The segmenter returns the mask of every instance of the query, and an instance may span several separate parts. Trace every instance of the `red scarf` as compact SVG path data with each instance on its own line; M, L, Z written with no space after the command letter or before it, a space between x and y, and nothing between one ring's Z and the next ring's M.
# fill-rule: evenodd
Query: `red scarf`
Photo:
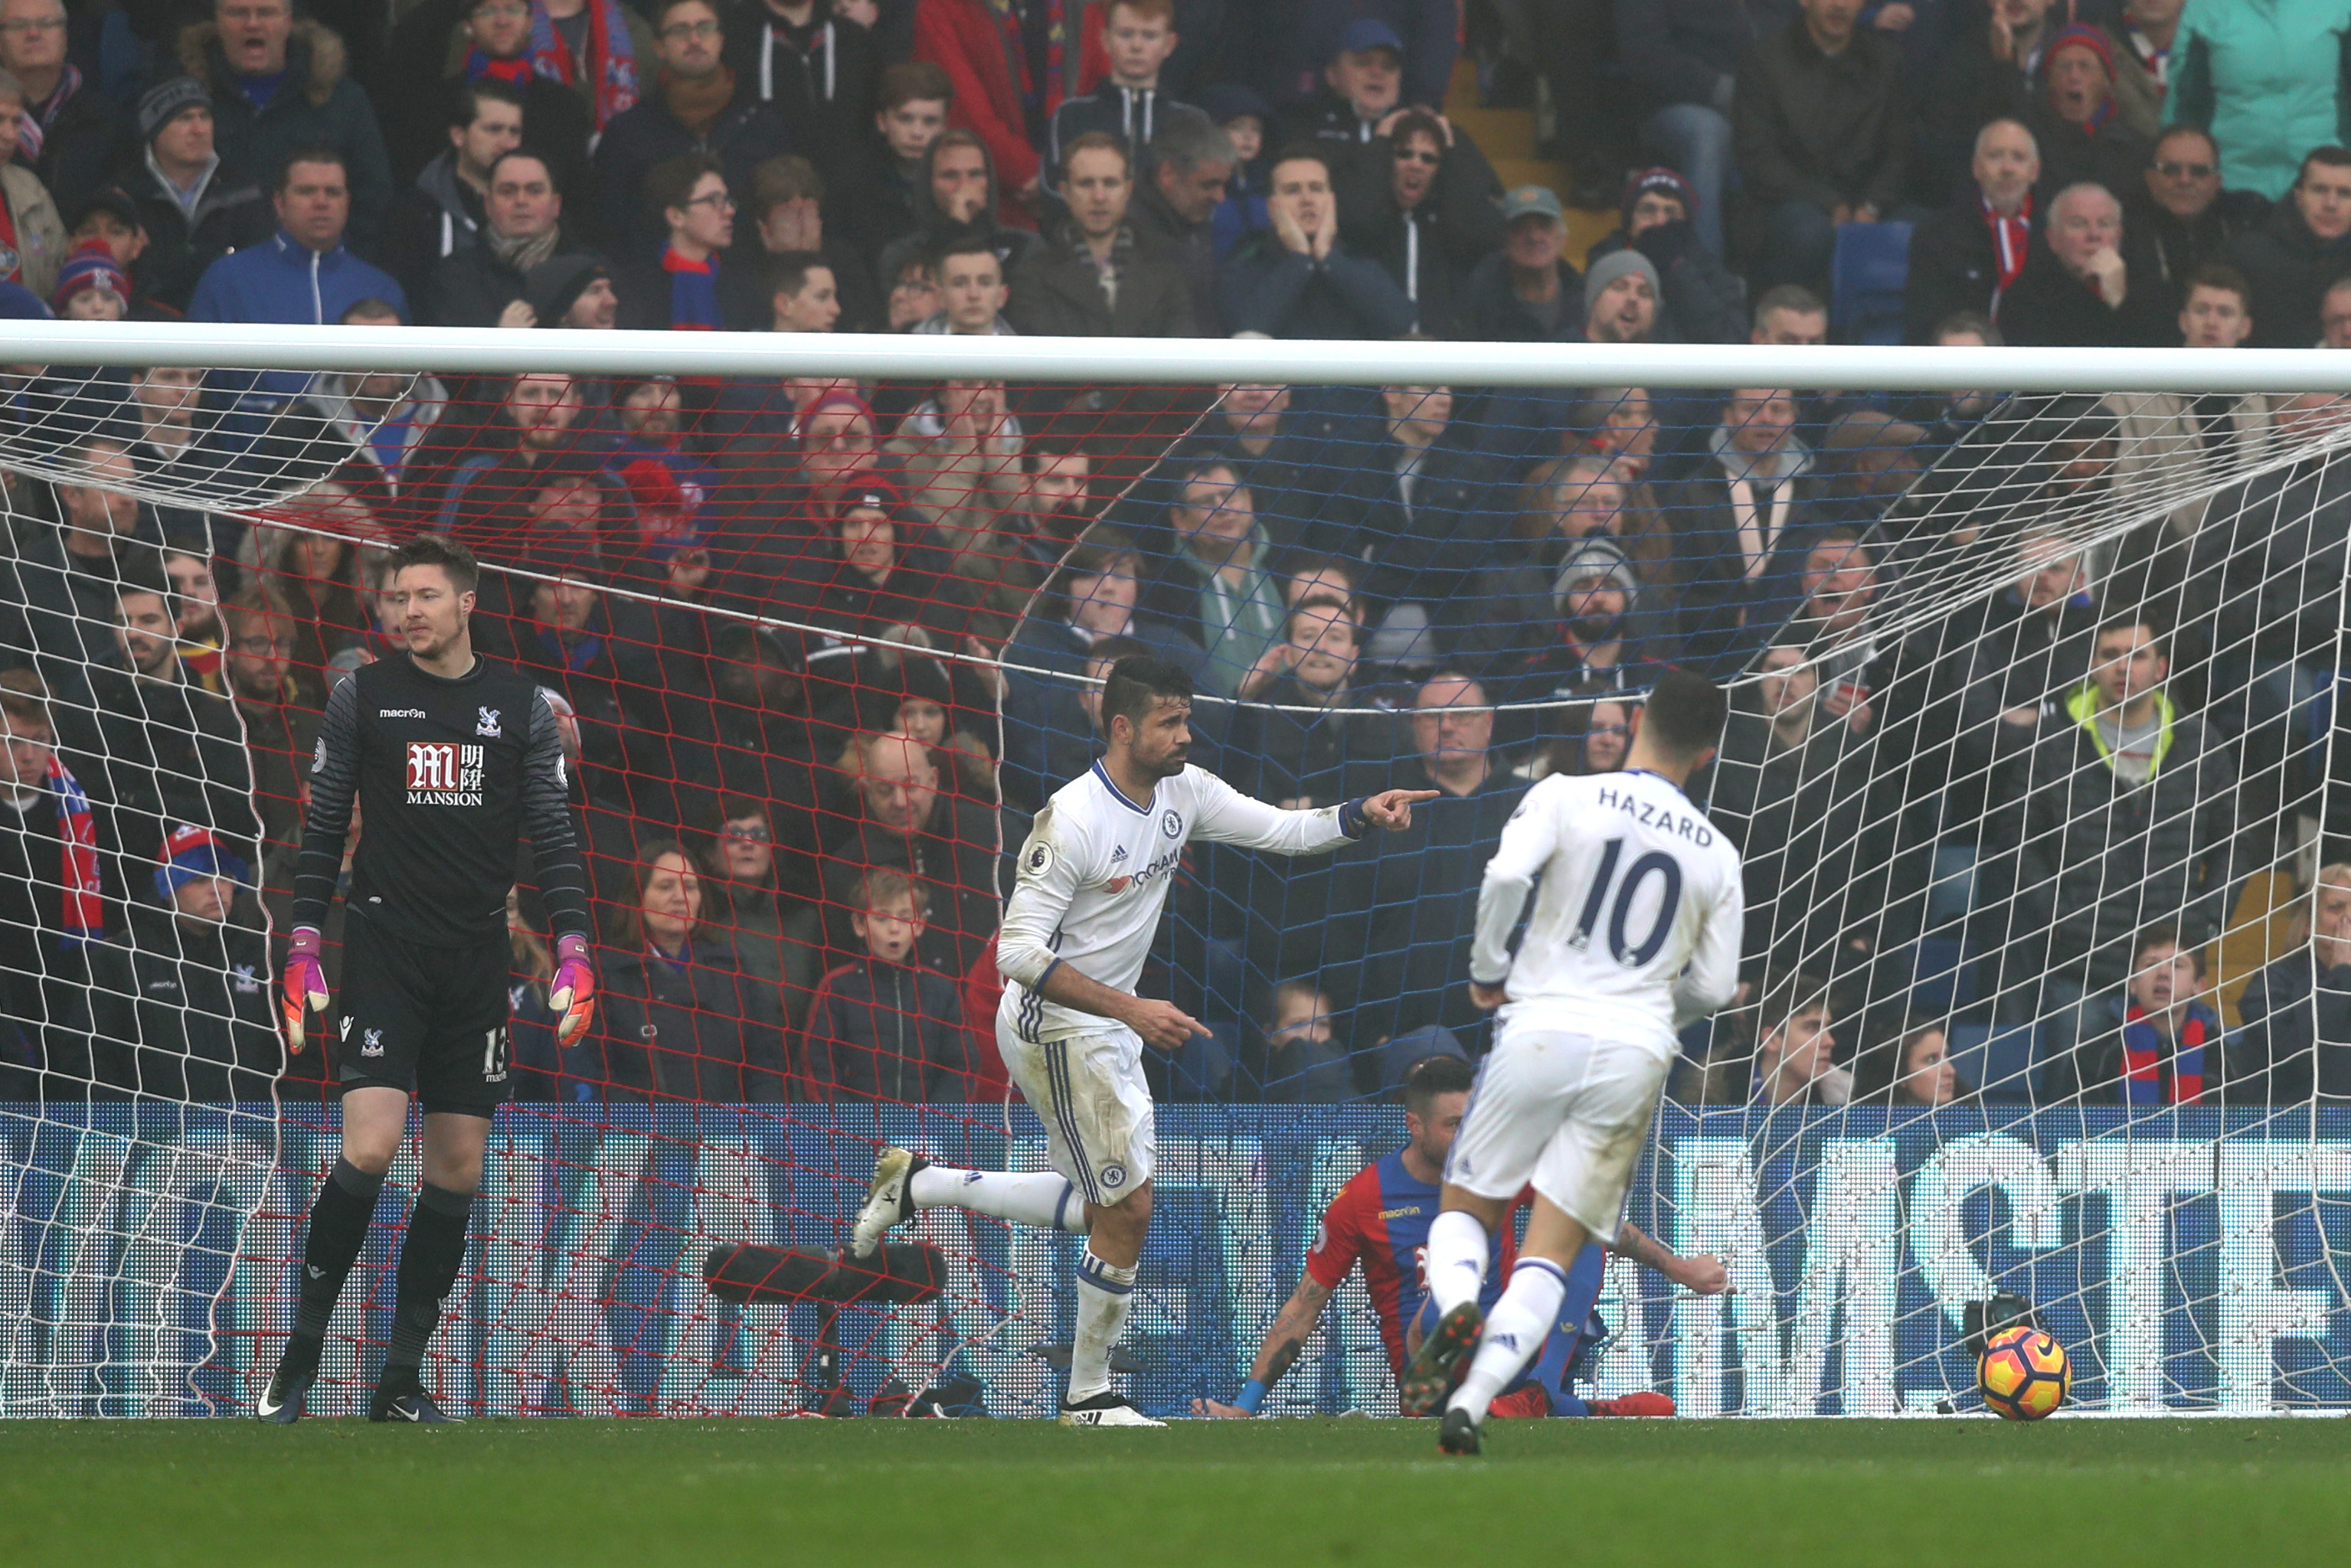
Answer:
M2126 1102L2134 1104L2169 1103L2182 1105L2198 1103L2203 1092L2206 1032L2204 1019L2191 1013L2180 1030L2171 1058L2171 1071L2167 1080L2162 1071L2164 1053L2159 1037L2147 1021L2145 1009L2134 1002L2128 1007L2123 1036Z
M521 57L506 59L494 58L476 49L469 52L465 65L468 80L488 79L501 81L521 89L537 75L530 61Z
M62 759L52 754L47 774L47 786L56 798L61 852L60 870L62 946L69 951L104 937L104 921L93 812L88 797Z
M545 9L544 0L537 0L532 8L529 56L536 74L569 85L576 85L582 68L592 68L597 76L592 85L594 125L601 132L614 117L634 104L639 98L637 71L631 36L616 0L587 0L586 12L589 21L589 61L574 61Z
M1983 217L1989 227L1995 246L1996 281L1991 308L1996 315L2000 298L2016 281L2025 266L2029 246L2033 203L2032 193L2028 192L2016 216L2003 217L1994 213L1987 201L1979 194Z

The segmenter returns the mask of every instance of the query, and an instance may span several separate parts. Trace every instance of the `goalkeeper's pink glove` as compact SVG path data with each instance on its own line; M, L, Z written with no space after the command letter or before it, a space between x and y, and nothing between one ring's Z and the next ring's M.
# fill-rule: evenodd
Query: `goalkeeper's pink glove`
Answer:
M557 1030L559 1046L569 1046L585 1034L592 1023L594 1012L594 977L587 939L575 934L559 936L556 946L559 962L549 991L549 1006L559 1015Z
M320 961L322 946L320 931L308 927L295 928L284 973L283 1015L290 1053L299 1056L305 1046L307 1023L309 1014L323 1012L329 999Z

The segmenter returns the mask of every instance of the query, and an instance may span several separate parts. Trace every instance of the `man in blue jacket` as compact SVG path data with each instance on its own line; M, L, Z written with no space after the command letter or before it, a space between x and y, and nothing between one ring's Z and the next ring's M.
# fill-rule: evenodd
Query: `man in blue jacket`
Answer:
M194 321L323 326L340 323L350 308L366 299L381 300L406 320L408 313L404 294L394 277L351 254L343 242L353 203L343 155L322 146L296 150L277 180L273 200L279 227L271 239L223 256L206 268L192 297L188 318ZM287 403L307 392L309 377L296 371L214 371L208 379L207 401L225 410L220 428L224 436L251 442Z
M1269 206L1274 227L1246 239L1222 263L1218 282L1222 315L1229 329L1284 339L1386 340L1409 330L1415 317L1414 304L1378 263L1348 254L1338 241L1338 208L1325 155L1310 144L1292 147L1279 157L1272 170Z

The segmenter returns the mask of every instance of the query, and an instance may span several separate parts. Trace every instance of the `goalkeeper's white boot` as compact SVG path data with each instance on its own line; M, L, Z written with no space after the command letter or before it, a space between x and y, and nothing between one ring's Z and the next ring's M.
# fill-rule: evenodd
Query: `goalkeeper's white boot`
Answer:
M911 1179L931 1163L925 1157L909 1150L894 1146L884 1149L877 1159L870 1182L868 1197L858 1214L852 1232L852 1255L861 1258L872 1256L889 1229L911 1218L914 1212L911 1197Z
M305 1414L305 1400L319 1371L318 1352L295 1345L283 1354L261 1396L256 1402L255 1414L258 1419L273 1424L294 1424Z
M1064 1427L1163 1427L1166 1423L1145 1416L1121 1395L1107 1390L1074 1403L1065 1398L1060 1406L1059 1421Z

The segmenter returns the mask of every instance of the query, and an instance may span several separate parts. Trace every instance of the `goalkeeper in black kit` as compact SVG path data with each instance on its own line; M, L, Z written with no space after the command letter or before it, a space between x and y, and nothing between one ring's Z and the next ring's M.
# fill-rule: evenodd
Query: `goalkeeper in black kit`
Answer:
M462 1266L493 1110L509 1097L507 900L521 840L528 839L556 939L558 968L549 995L564 1044L580 1037L593 1016L588 904L557 719L530 676L474 653L469 629L479 571L468 550L423 535L393 552L392 591L406 649L359 670L330 695L311 766L310 804L298 865L283 1011L290 1050L299 1054L329 1003L319 964L320 935L336 886L356 795L367 826L351 865L334 1061L343 1103L340 1155L310 1210L294 1330L256 1412L263 1420L289 1424L302 1416L338 1296L361 1246L415 1093L423 1110L423 1178L400 1254L395 1312L370 1419L432 1424L450 1421L421 1383L421 1360Z

